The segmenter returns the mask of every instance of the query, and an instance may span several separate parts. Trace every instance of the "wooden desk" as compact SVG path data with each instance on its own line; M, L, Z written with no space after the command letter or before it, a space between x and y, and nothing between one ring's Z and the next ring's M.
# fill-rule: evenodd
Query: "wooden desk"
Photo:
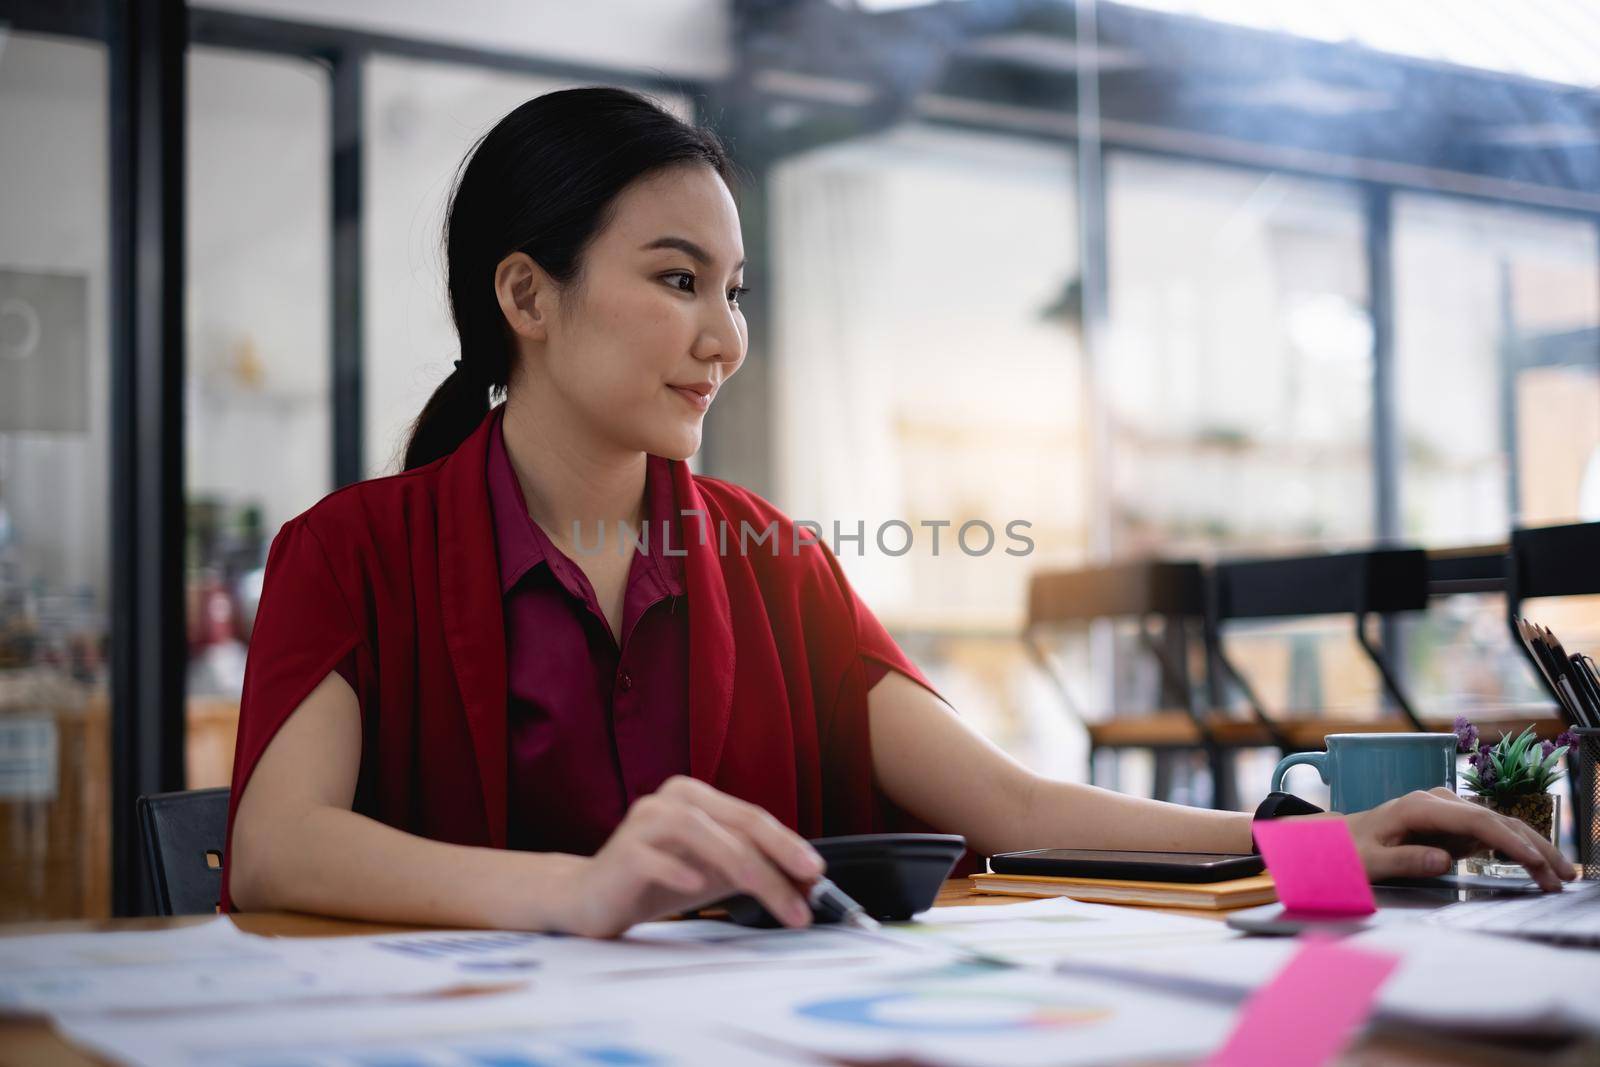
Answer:
M1522 1054L1504 1046L1469 1045L1432 1031L1385 1031L1369 1036L1339 1061L1352 1067L1535 1067L1573 1067L1600 1062L1600 1044L1587 1042L1581 1045ZM61 1040L45 1022L0 1022L0 1064L45 1067L98 1067L108 1062L88 1055ZM283 913L238 914L232 921L244 932L272 936L332 936L399 932L410 928ZM204 921L204 917L49 922L0 926L0 936L32 933L110 930L164 929ZM1022 898L974 893L966 879L948 881L935 900L938 907L1019 903ZM1185 909L1159 909L1174 914L1195 916L1222 921L1223 913ZM907 1061L873 1061L870 1067L915 1067Z

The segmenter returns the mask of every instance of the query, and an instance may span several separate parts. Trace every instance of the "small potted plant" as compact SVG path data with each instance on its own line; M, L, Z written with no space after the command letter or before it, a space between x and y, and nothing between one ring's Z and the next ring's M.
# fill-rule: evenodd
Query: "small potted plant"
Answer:
M1522 821L1548 840L1555 842L1560 797L1549 790L1561 777L1560 761L1576 741L1576 735L1568 729L1554 741L1539 742L1531 725L1514 737L1505 734L1493 745L1482 741L1476 728L1465 717L1457 717L1455 724L1459 752L1467 754L1469 767L1461 778L1472 794L1467 799ZM1506 858L1496 851L1494 858L1502 861Z

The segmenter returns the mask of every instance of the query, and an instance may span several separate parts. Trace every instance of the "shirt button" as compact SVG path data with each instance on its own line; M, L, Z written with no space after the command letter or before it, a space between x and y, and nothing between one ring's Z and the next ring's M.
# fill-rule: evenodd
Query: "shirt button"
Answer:
M626 692L632 689L632 681L631 674L625 670L620 673L618 683L621 689Z

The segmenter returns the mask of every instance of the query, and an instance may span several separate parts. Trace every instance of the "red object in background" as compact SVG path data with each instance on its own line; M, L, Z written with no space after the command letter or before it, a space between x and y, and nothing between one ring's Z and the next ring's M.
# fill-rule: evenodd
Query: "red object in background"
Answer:
M202 598L202 620L201 631L203 643L207 645L221 644L239 639L235 607L231 596L219 579L205 586Z
M208 569L188 584L186 609L189 658L194 659L210 646L242 639L237 609L232 595L218 572Z

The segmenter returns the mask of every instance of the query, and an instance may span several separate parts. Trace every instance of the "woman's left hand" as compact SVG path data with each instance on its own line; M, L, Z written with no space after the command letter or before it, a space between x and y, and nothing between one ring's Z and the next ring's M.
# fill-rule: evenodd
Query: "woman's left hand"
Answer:
M1428 877L1447 873L1453 860L1489 846L1522 864L1544 891L1558 891L1562 880L1577 877L1572 864L1552 845L1524 823L1468 801L1443 787L1427 791L1415 791L1374 808L1345 817L1370 880L1400 877Z

